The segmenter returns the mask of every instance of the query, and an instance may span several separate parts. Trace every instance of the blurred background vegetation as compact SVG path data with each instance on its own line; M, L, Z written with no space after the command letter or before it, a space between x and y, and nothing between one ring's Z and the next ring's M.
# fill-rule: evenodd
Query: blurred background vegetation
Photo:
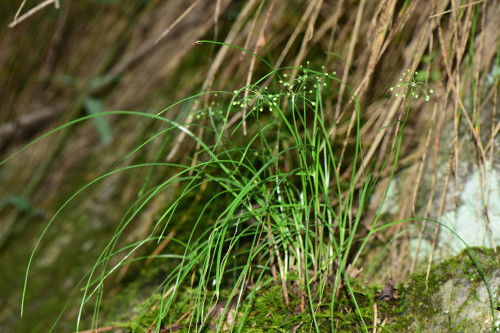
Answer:
M342 153L355 134L350 129L353 112L352 93L359 97L361 105L363 154L367 165L388 155L395 127L384 127L399 119L403 98L390 96L389 90L407 70L419 72L418 81L427 82L435 92L428 103L421 99L414 101L402 146L396 193L384 222L417 216L440 218L451 205L458 205L457 196L449 195L449 187L460 188L473 167L481 171L483 193L490 192L487 177L499 162L495 152L498 130L498 101L500 1L419 0L334 0L176 0L122 1L118 0L54 1L23 19L23 15L43 1L2 1L0 9L0 153L3 159L46 131L85 115L112 110L135 110L155 114L180 99L207 90L233 91L263 76L269 69L262 62L240 50L215 44L196 44L197 40L211 40L236 45L258 54L276 67L304 65L333 72L352 88L349 92L341 86L325 100L326 119L336 127L331 142ZM23 319L18 314L27 259L49 218L74 191L106 171L127 165L154 161L190 164L199 148L188 136L165 135L125 161L121 158L133 148L160 130L157 121L115 114L78 123L41 140L0 167L0 330L4 332L42 332L52 325L65 301L76 295L70 293L103 248L123 214L134 201L145 182L156 185L176 172L162 167L116 174L93 186L67 207L43 240L33 263ZM436 250L444 251L435 224L410 230L406 224L393 226L378 234L370 249L363 254L365 262L377 262L358 276L381 282L389 276L399 281L420 266L438 258ZM128 228L121 242L127 244L145 238L164 207L176 197L175 189L157 196ZM196 120L191 110L206 108L211 102L210 97L204 97L169 109L165 116L188 125ZM140 273L141 264L122 266L111 278L110 298ZM70 331L78 310L78 301L70 302L61 320L63 331ZM172 236L189 229L190 215L186 213L169 230ZM384 177L369 202L374 211L382 199L385 190ZM415 252L413 239L427 239L431 249L422 257ZM483 200L483 214L490 225L488 200ZM164 249L153 246L143 248L142 256ZM198 127L191 128L200 137L207 135ZM347 164L341 171L347 177L351 171ZM494 242L492 227L486 238ZM469 158L469 170L460 163ZM186 212L197 205L186 205Z

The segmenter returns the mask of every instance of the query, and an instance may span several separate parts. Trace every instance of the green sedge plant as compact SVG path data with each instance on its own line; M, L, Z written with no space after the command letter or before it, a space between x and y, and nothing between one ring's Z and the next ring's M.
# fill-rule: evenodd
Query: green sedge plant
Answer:
M364 165L361 132L362 114L357 96L351 96L355 123L354 141L349 148L350 177L341 178L339 154L329 136L331 125L325 112L325 97L344 84L333 73L304 67L287 67L275 69L263 59L258 58L270 67L269 72L255 83L234 91L205 92L188 97L155 114L132 111L112 111L89 115L69 122L47 133L20 150L16 154L50 134L89 119L114 114L144 117L163 123L165 127L131 150L125 159L145 148L154 140L172 132L182 133L198 144L197 158L190 164L163 163L159 161L131 165L104 173L76 191L59 209L49 221L33 251L26 269L22 309L27 292L29 272L36 251L45 234L68 204L95 184L110 176L131 171L138 168L177 170L168 179L154 183L150 172L146 177L137 199L124 214L109 242L80 282L81 300L75 328L78 332L86 310L93 307L91 328L97 327L106 281L122 265L147 259L152 256L133 258L134 253L143 247L163 240L182 209L183 203L205 186L211 188L208 197L188 220L192 232L186 239L174 239L182 249L181 253L156 255L156 260L176 261L176 265L165 277L157 291L159 296L152 326L156 332L174 323L180 315L176 311L176 301L190 289L190 313L184 324L191 332L205 329L243 331L254 300L262 289L275 283L279 286L285 303L289 304L291 294L296 293L310 319L309 327L317 332L328 330L335 331L336 313L339 306L339 289L344 290L359 320L358 328L367 333L371 328L370 318L360 310L347 270L348 265L356 263L374 233L394 224L417 220L413 219L379 225L381 209L377 211L372 221L365 221L370 200L383 168L390 167L389 184L396 174L405 125L410 111L411 97L429 99L430 91L410 73L391 89L408 101L396 128L394 143L385 161L379 165L369 167ZM148 237L132 244L123 245L123 237L127 228L159 193L172 189L175 184L177 189L175 197L156 220ZM199 121L193 124L183 124L164 116L171 108L206 96L218 100L205 109L191 111ZM327 304L330 316L318 316L319 308ZM196 135L192 128L204 129L203 139ZM213 310L218 304L222 309L222 315L215 316ZM241 133L244 121L248 125L246 137ZM225 319L230 313L237 318L229 323ZM252 52L227 44L223 45L239 49L257 57ZM360 181L355 181L359 169L363 175ZM387 185L381 206L387 195Z

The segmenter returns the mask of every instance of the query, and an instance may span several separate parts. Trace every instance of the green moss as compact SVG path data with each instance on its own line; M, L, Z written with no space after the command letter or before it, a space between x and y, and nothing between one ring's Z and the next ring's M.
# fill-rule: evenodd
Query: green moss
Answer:
M419 329L425 329L427 324L439 315L440 317L447 316L448 319L446 324L452 332L466 332L477 326L477 322L468 320L462 320L457 317L466 305L465 301L462 305L455 309L453 314L448 314L447 310L443 308L444 302L439 292L444 284L452 279L466 279L472 283L471 289L468 297L476 297L476 288L483 283L483 274L488 277L498 266L497 261L498 259L493 249L474 247L466 249L457 255L432 268L427 279L425 273L414 274L410 277L409 282L406 287L401 288L402 297L405 309L402 316L396 321L402 326L400 328L403 332L405 326L410 332Z
M471 248L432 268L427 283L425 273L413 274L406 285L397 285L399 297L395 300L377 302L378 323L385 323L377 328L378 332L413 332L428 331L429 319L447 312L442 307L442 299L438 295L443 284L450 279L455 278L477 279L478 275L473 270L476 266L469 256L470 253L482 267L485 273L489 274L497 267L494 252L488 249L478 248ZM234 327L238 328L244 319L243 332L257 333L262 332L310 332L314 327L314 321L306 296L305 301L306 311L300 311L301 295L296 289L290 288L289 293L290 302L288 306L284 302L281 287L273 285L261 287L252 299L248 297L239 306ZM143 275L149 278L133 282L115 299L113 304L124 303L113 307L115 314L108 313L108 318L115 318L113 322L131 332L144 332L158 323L158 314L161 297L157 294L140 302L136 302L145 291L151 293L150 289L143 287L152 278L162 273L153 271ZM317 323L321 331L331 331L331 317L336 332L361 332L365 330L347 290L343 289L335 302L334 313L330 312L330 297L332 291L327 283L323 293L323 299L314 299L314 310ZM365 286L361 281L351 280L351 286L367 329L372 330L375 298L383 286ZM184 289L169 310L169 319L163 318L161 325L174 322L190 309L195 291ZM450 314L446 324L451 331L469 332L475 323L459 319ZM189 332L189 318L185 318L179 332ZM299 277L291 274L288 278L291 287ZM226 299L230 293L229 289L221 291L221 299ZM210 331L210 326L206 325L205 332ZM313 285L313 297L317 297ZM134 299L136 304L130 305Z
M252 303L244 326L244 332L265 332L276 331L289 332L293 330L297 332L308 332L315 327L312 313L305 295L306 309L302 312L300 308L300 294L296 292L289 292L290 302L288 306L284 303L281 288L277 286L272 286L261 291ZM359 332L364 331L359 315L355 311L350 298L345 290L341 292L340 296L336 301L335 311L331 314L330 307L330 296L332 291L327 287L322 301L316 300L314 307L314 315L320 331L331 331L331 318L336 332ZM373 317L373 304L374 303L377 287L366 287L352 280L352 285L361 314L369 330Z
M156 268L153 271L143 272L135 278L137 279L130 283L115 296L106 298L103 302L101 314L105 321L111 323L116 326L124 328L132 332L142 332L154 324L159 306L159 294L154 294L149 297L145 296L153 291L151 287L144 287L151 284L151 280L158 271Z
M165 326L167 322L175 322L181 315L189 310L190 298L193 294L192 290L184 290L176 300L175 305L168 314L170 321L161 315L164 310L162 307L162 300L165 300L161 293L156 293L149 297L144 298L142 288L134 289L139 285L135 284L127 287L121 297L113 298L113 304L120 300L129 308L119 314L109 303L106 307L114 310L105 314L109 318L114 318L116 319L107 321L113 325L122 328L129 332L139 333L150 332L156 328ZM139 296L143 298L133 298L134 293ZM142 303L139 299L143 299ZM119 307L123 308L123 305Z

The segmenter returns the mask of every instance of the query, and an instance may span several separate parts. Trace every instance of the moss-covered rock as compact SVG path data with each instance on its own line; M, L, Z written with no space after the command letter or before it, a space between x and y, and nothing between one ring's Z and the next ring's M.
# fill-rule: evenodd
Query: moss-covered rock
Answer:
M196 327L204 332L221 331L229 331L231 326L235 329L241 326L244 332L306 332L315 331L315 322L321 332L329 332L334 328L336 332L364 332L372 330L377 317L377 332L491 332L493 327L499 323L498 299L500 292L500 268L497 255L492 249L476 248L469 248L456 256L432 268L427 279L425 272L412 275L405 284L399 282L397 291L398 297L385 301L376 300L382 286L366 286L361 281L351 280L350 285L354 293L359 311L356 311L352 300L346 288L342 289L335 300L334 312L331 312L331 299L332 291L328 284L320 297L314 297L314 319L306 294L299 292L295 287L289 290L289 305L284 303L281 287L271 282L246 292L238 306L235 299L227 306L228 289L221 292L221 299L215 304L207 304L205 313L210 317L210 313L216 313L203 324L182 314L190 313L189 304L196 293L190 289L183 290L167 316L172 320L164 319L158 325L159 294L148 299L144 302L139 301L144 290L137 281L132 282L129 288L124 289L125 298L137 296L136 300L115 297L119 304L126 304L125 313L117 314L104 310L108 321L115 324L117 329L121 327L121 332L153 332L155 327L180 332L196 331ZM494 323L492 311L496 317Z
M452 258L432 268L427 279L425 273L413 275L407 285L402 292L405 305L405 319L413 318L406 329L407 331L432 332L485 332L492 331L494 326L499 330L499 313L497 304L500 292L500 267L498 262L499 258L497 254L500 249L499 247L496 254L494 250L481 248L469 248Z

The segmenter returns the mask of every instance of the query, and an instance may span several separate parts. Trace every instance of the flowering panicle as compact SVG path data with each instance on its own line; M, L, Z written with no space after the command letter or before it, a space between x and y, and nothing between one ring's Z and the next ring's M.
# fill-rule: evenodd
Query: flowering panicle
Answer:
M326 72L323 65L321 73L301 66L301 70L297 76L293 81L289 81L289 73L282 74L282 78L277 81L281 87L275 94L271 93L267 87L263 87L251 86L248 90L246 97L241 98L235 97L245 90L245 88L234 91L234 98L232 104L234 106L238 106L242 108L247 108L251 111L257 111L272 110L278 108L284 99L296 100L297 99L303 99L310 105L314 106L317 103L304 95L315 95L318 88L323 88L328 86L327 82L337 73L334 72L330 73Z
M430 97L434 92L428 85L427 83L418 81L417 79L418 71L412 74L409 69L404 72L402 79L400 77L399 83L393 86L389 89L396 97L401 95L403 98L409 96L417 99L421 97L426 101L430 101Z

